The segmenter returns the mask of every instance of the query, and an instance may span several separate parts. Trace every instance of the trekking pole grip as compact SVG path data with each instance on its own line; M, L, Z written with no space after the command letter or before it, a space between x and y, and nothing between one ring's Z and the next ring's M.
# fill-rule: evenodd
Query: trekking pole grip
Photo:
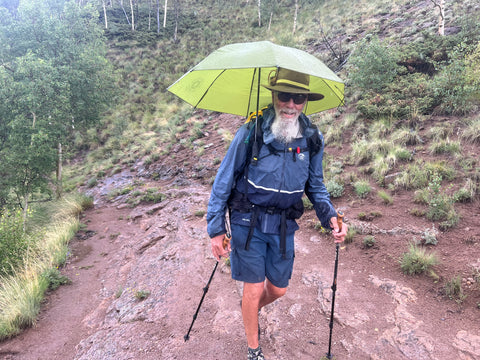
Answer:
M337 213L337 222L339 230L340 233L342 229L344 213L343 212L339 210Z
M231 236L229 233L226 233L224 237L222 245L224 250L225 249L226 249L230 242L232 237Z

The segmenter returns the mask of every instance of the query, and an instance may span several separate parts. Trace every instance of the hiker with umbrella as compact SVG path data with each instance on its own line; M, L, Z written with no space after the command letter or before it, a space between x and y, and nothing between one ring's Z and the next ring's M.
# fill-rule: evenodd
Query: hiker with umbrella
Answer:
M217 260L230 254L232 278L244 283L242 301L242 314L248 347L247 359L264 359L259 342L258 311L264 306L271 303L285 294L291 277L294 259L294 233L299 228L296 221L303 213L303 193L308 196L323 227L331 230L336 244L344 241L348 226L338 227L337 215L323 181L322 165L324 145L323 136L305 114L316 112L343 104L343 83L318 59L297 49L282 47L269 42L247 43L223 47L200 63L168 89L197 107L240 114L245 105L248 110L257 108L251 117L237 132L220 166L212 188L207 215L207 228L211 241L212 252ZM232 240L225 248L224 237L231 231ZM231 229L227 229L225 215L228 210ZM250 61L260 61L259 65L250 65ZM309 71L298 71L301 66Z
M324 227L331 228L336 242L343 242L347 229L346 225L338 233L337 213L331 203L323 181L322 159L323 155L323 138L302 111L307 101L321 101L323 95L309 92L309 76L281 68L271 75L269 84L264 86L272 91L272 105L263 110L261 128L264 145L254 154L255 139L254 126L246 124L238 131L223 161L212 189L207 216L209 234L212 238L212 251L217 260L222 256L228 256L222 245L225 232L222 221L226 206L230 209L232 237L230 259L233 279L244 282L242 302L242 313L248 346L248 359L264 359L258 340L258 311L264 306L274 301L285 294L292 273L294 257L294 233L298 226L295 221L303 211L302 195L305 191L313 204L319 219ZM255 164L247 158L248 146L245 141L250 134L248 141L252 142L252 154ZM308 147L308 138L317 143Z

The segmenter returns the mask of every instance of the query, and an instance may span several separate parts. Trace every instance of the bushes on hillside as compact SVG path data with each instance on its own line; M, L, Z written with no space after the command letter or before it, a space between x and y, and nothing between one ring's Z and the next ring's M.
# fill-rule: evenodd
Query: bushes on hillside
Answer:
M480 102L480 79L479 75L480 61L480 44L470 44L462 43L454 45L449 41L440 38L432 40L432 48L430 53L423 48L422 52L413 45L397 48L381 43L377 37L372 37L360 42L350 59L349 79L354 88L361 91L361 95L357 105L358 110L367 118L372 119L387 118L417 121L419 115L424 115L433 113L449 115L454 114L468 114L477 109Z
M21 211L11 212L7 210L0 215L0 276L7 275L13 273L14 269L20 266L27 251L29 242L28 239L23 230L23 217Z

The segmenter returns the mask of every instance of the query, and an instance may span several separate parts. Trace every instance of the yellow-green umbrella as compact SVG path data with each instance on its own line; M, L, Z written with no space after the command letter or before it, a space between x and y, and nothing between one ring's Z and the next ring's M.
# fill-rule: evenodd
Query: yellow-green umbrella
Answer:
M231 44L220 48L208 56L170 86L168 90L193 106L197 108L245 116L271 103L271 92L259 84L267 84L268 77L271 71L280 67L310 75L310 91L316 93L324 94L323 100L308 102L304 111L307 115L336 107L344 104L344 82L322 62L314 56L299 49L277 45L268 41L255 42Z

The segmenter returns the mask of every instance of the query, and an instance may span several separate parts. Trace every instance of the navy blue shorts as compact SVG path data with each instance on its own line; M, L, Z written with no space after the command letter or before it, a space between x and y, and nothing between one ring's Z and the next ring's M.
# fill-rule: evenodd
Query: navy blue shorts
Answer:
M265 234L255 229L249 245L249 249L245 251L245 245L249 230L249 226L244 226L232 224L232 234L230 259L231 263L232 278L239 281L250 283L256 283L263 282L266 278L275 286L281 288L287 287L292 274L294 258L294 234L288 234L286 240L286 250L285 259L280 250L280 236L273 234Z

